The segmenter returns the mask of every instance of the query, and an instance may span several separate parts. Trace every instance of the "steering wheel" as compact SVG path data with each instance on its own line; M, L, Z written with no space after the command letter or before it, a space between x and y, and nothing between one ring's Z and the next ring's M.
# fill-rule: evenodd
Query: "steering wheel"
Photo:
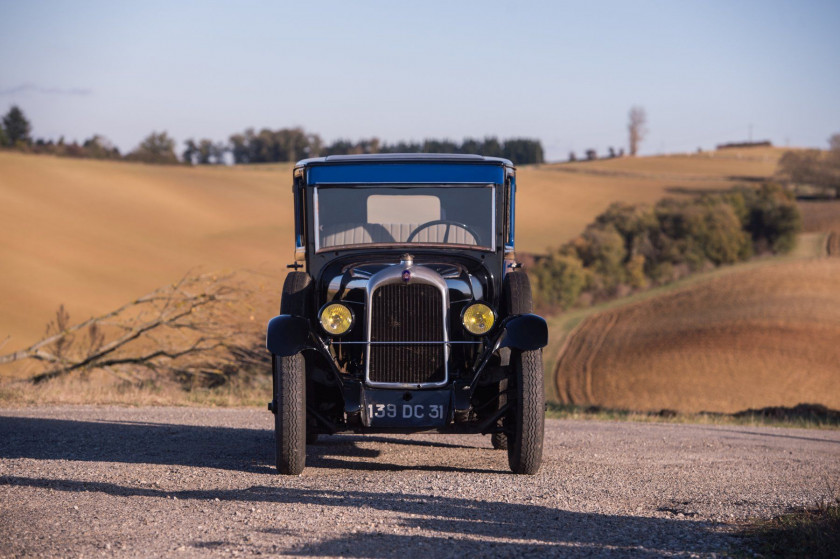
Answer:
M444 224L446 227L443 240L443 243L447 243L450 230L453 225L460 228L472 235L477 245L480 245L479 236L471 226L460 222L440 219L442 220L434 220L423 223L411 232L405 242L410 244L420 231L436 225Z

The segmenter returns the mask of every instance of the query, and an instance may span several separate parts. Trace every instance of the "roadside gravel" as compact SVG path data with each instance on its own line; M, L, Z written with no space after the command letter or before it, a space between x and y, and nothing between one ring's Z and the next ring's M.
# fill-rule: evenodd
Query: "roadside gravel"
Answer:
M274 476L272 417L267 411L248 409L45 407L0 410L0 557L48 557L236 557L256 555L378 557L456 557L471 556L702 557L725 556L742 544L732 533L734 526L751 517L771 517L792 507L811 506L838 490L840 479L840 432L756 427L546 420L545 463L537 476L509 475L505 452L491 449L489 437L424 435L400 436L329 436L309 448L305 473L297 477Z

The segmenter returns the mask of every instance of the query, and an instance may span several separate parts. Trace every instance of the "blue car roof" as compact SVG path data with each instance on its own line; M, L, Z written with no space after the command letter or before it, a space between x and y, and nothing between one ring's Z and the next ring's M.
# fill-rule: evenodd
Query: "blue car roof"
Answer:
M509 159L468 154L458 154L410 153L387 153L381 154L337 155L315 158L304 159L297 162L295 168L313 165L340 164L345 163L398 162L402 161L413 162L434 162L438 161L454 163L494 163L512 167L513 163Z
M396 184L429 183L454 184L461 183L504 183L506 172L512 172L514 167L511 161L501 158L462 154L436 154L412 153L410 154L385 154L341 155L301 160L295 166L295 170L305 172L305 183L310 185L351 183L356 184Z

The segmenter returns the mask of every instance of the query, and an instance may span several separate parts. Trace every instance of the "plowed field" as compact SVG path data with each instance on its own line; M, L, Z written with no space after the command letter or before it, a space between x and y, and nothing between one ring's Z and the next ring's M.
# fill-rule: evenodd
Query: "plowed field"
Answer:
M819 403L835 409L840 407L840 259L824 258L781 263L726 275L687 289L589 317L573 332L555 370L555 380L561 401L577 404L593 404L611 408L645 410L670 409L687 412L710 411L729 412L774 405L789 406L801 403Z

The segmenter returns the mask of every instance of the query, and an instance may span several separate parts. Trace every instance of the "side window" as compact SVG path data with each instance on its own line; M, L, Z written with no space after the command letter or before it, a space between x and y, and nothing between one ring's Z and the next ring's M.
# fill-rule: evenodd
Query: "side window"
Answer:
M513 249L515 237L515 207L516 187L515 176L511 176L508 189L508 199L506 204L508 213L507 218L507 231L506 248Z
M293 183L294 217L295 253L295 261L305 261L306 230L305 199L305 191L301 186L302 180L296 176Z

